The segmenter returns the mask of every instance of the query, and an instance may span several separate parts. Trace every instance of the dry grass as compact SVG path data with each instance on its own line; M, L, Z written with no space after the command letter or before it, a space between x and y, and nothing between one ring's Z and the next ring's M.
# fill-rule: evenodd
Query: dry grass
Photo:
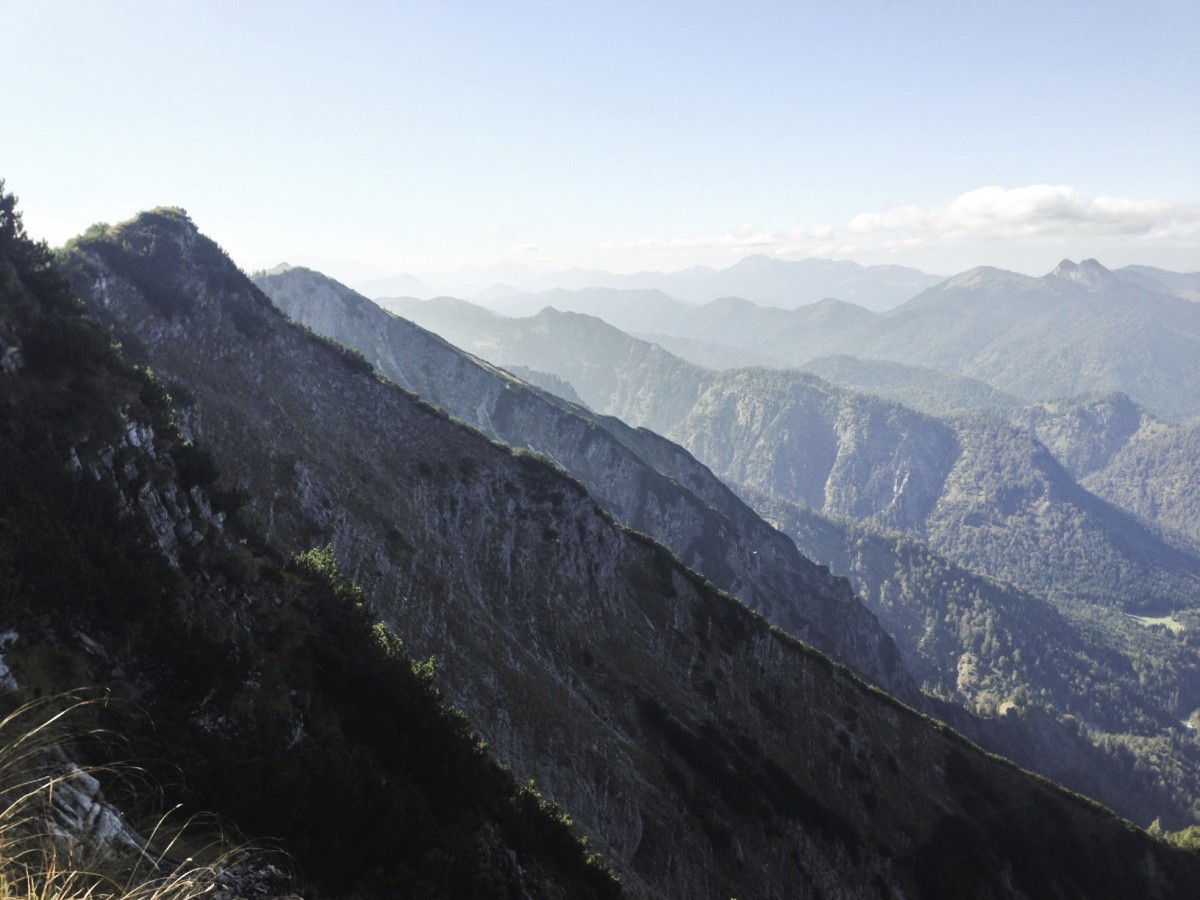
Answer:
M0 719L0 900L185 900L196 897L228 897L232 893L221 877L246 855L213 845L184 857L181 851L183 830L174 830L168 839L163 821L146 839L120 828L116 811L106 805L86 806L90 814L83 828L71 827L72 800L93 795L97 784L93 773L70 764L62 748L69 718L94 701L61 695L23 705Z

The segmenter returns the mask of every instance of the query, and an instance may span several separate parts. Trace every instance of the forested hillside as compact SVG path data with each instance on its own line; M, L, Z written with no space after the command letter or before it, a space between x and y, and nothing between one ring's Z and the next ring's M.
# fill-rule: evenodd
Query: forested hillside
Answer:
M1200 418L1178 424L1161 421L1134 404L1124 393L1031 406L1016 414L1088 490L1138 517L1147 524L1184 539L1192 548L1200 548L1200 480L1195 476L1200 469Z

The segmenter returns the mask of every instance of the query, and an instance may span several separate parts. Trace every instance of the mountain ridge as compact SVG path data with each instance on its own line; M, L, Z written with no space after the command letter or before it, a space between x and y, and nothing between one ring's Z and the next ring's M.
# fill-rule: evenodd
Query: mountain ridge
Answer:
M641 271L623 275L592 269L576 268L543 274L515 264L429 277L439 288L413 291L407 276L361 282L352 286L377 301L395 295L409 295L425 300L440 292L504 304L506 296L491 289L498 283L505 283L527 294L564 290L614 289L633 291L658 290L681 302L698 304L729 295L744 296L759 304L790 309L831 296L874 309L889 309L941 280L941 276L929 275L915 269L893 265L862 266L852 261L811 258L791 260L761 255L750 255L725 268L697 266L670 272Z
M496 439L542 453L581 480L619 521L660 541L689 565L779 625L899 695L916 702L916 692L903 673L895 670L896 651L846 590L829 583L777 533L769 529L702 465L649 432L636 432L621 423L532 394L483 362L464 358L441 339L408 322L390 317L373 303L332 280L306 269L259 278L256 283L290 318L365 354L380 373ZM790 598L806 595L821 604L808 609L789 607ZM658 459L659 469L641 462L647 455ZM663 474L688 495L673 492ZM610 435L617 445L604 446ZM783 579L769 573L787 573Z
M1072 396L1122 391L1158 416L1177 421L1200 415L1200 379L1178 379L1176 372L1200 373L1200 304L1176 294L1160 283L1123 279L1091 259L1079 264L1067 261L1052 272L1037 278L983 266L939 282L892 309L880 313L842 302L821 301L786 310L742 301L713 301L673 316L660 309L653 315L638 315L635 310L623 309L617 324L630 333L666 336L705 345L705 361L723 368L717 348L725 345L774 365L802 367L814 359L842 355L923 368L981 382L1025 402L1049 402ZM579 311L605 318L603 304L594 303Z

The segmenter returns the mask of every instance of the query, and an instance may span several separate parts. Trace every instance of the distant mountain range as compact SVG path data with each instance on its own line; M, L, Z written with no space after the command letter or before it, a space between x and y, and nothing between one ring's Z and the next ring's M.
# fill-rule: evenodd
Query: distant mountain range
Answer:
M423 280L408 274L366 280L353 286L364 295L378 300L401 297L421 299L452 295L510 315L532 315L548 304L560 309L598 315L626 330L645 334L655 329L607 318L599 309L573 306L565 293L599 290L642 292L648 302L656 302L647 293L657 291L685 304L700 305L725 297L736 297L763 306L793 309L831 298L874 311L890 310L943 281L944 277L897 265L862 266L851 261L821 259L787 260L755 254L723 270L702 265L672 272L643 271L626 275L580 268L546 273L513 263L432 275ZM1200 299L1200 273L1178 273L1147 266L1132 265L1114 271L1115 276L1126 283L1195 301Z
M590 405L679 439L797 540L805 553L850 576L890 632L898 636L907 663L928 688L990 715L1030 690L1044 691L1043 700L1065 715L1081 715L1108 730L1170 729L1180 718L1165 696L1190 685L1180 696L1200 704L1195 672L1169 643L1155 649L1181 677L1171 688L1146 688L1103 662L1113 652L1110 637L1099 638L1047 604L1044 596L1091 595L1118 610L1097 610L1113 628L1145 638L1119 611L1126 598L1169 595L1186 604L1200 578L1200 561L1158 542L1129 516L1088 496L1026 433L975 418L944 422L824 384L810 375L761 369L717 373L696 368L591 317L548 310L529 318L507 319L461 301L408 302L409 313L433 326L442 317L443 333L497 360L516 359L558 373L559 385L578 386ZM407 320L386 317L356 294L313 273L293 272L258 280L275 301L301 321L365 353L383 372L407 385L420 376L423 395L495 436L543 448L547 429L527 410L516 432L507 413L500 433L488 389L445 390L459 378L436 377ZM963 720L955 723L989 746L1015 756L1024 764L1133 809L1128 775L1116 776L1084 740L1068 754L1051 722L1012 718L997 731ZM594 437L581 441L567 437L552 444L548 454L605 496L587 460L597 455ZM1074 571L1061 558L1062 532L1069 531L1087 565ZM1096 707L1093 686L1103 681L1121 699ZM873 369L916 371L898 364L874 363L858 373L867 378ZM987 571L1026 585L1025 591L983 576ZM1177 804L1192 783L1187 779L1171 788ZM1181 579L1170 588L1155 586L1172 571ZM965 485L975 485L981 493L964 504ZM1018 720L1028 729L1020 741L1012 737ZM1041 526L1027 514L1036 505L1045 521ZM683 552L683 557L704 571L705 563ZM598 430L617 420L598 418Z
M994 417L970 416L944 421L828 385L809 374L757 368L708 371L672 356L659 346L633 338L593 317L547 310L527 319L499 319L486 315L460 316L461 306L432 302L410 304L406 313L459 345L502 364L513 362L559 375L594 409L653 430L682 444L728 483L752 488L831 514L917 534L978 569L1042 593L1074 592L1124 607L1131 600L1185 605L1200 584L1200 561L1173 550L1128 516L1102 503L1080 487L1033 435ZM1054 550L1065 520L1090 549L1074 564Z
M507 311L526 316L542 305L599 317L626 332L650 339L702 365L718 368L745 365L814 369L861 389L873 389L863 377L862 365L874 363L880 392L939 412L973 402L1052 401L1081 395L1123 392L1161 418L1182 419L1200 414L1200 305L1140 271L1124 278L1087 259L1078 264L1066 260L1048 275L1036 278L990 268L973 269L929 288L892 310L880 313L833 298L787 310L729 296L696 307L657 292L594 289L512 297ZM381 300L386 307L405 315L411 301ZM858 359L856 374L846 362L832 366L830 357ZM886 376L878 363L893 364ZM1186 284L1191 276L1178 276L1177 284Z
M1188 273L1179 273L1148 266L1130 265L1114 271L1119 278L1154 290L1172 293L1189 300L1200 301L1200 271Z
M725 296L738 296L762 305L793 309L831 296L878 311L893 307L940 281L942 277L897 265L861 266L853 262L811 258L795 261L754 254L723 270L700 266L672 272L645 271L625 275L579 268L543 274L514 264L432 277L437 289L427 288L408 275L362 282L355 287L372 298L407 296L426 300L439 293L469 299L492 308L541 308L536 298L523 296L556 290L584 290L602 288L633 291L659 291L685 303L703 303Z

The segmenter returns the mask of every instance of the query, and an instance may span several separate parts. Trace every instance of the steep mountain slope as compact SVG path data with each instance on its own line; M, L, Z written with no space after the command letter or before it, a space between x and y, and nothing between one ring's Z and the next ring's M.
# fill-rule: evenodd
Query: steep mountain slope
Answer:
M441 416L397 387L379 383L356 358L292 328L179 212L161 211L82 239L67 257L75 285L168 377L186 384L195 396L192 425L250 497L245 510L284 546L330 538L413 652L441 660L440 680L500 755L523 775L531 773L593 836L623 873L630 894L657 896L1166 896L1186 894L1200 884L1200 865L1093 806L991 758L764 623L651 543L612 524L577 483L535 459L508 451Z
M1096 397L1071 399L1028 406L1014 412L1013 418L1018 424L1028 427L1056 458L1075 478L1080 479L1109 465L1113 458L1148 422L1149 418L1127 395L1115 393Z
M1019 648L1027 659L1050 660L1060 651L1087 653L1089 674L1060 681L1042 665L1026 666L1009 654L997 652L977 677L1028 686L1056 716L1074 716L1107 702L1108 683L1123 686L1116 718L1096 730L1101 743L1109 726L1127 742L1149 735L1173 745L1169 759L1184 759L1194 741L1178 724L1190 716L1200 683L1194 645L1148 632L1122 611L1153 612L1194 607L1200 569L1195 556L1169 545L1130 516L1082 489L1029 431L989 417L940 420L838 389L802 373L765 370L713 372L690 367L591 318L547 311L532 319L494 321L486 345L501 363L514 359L554 370L573 383L590 406L665 430L741 491L751 491L761 512L764 496L857 521L869 530L901 529L928 545L925 552L1012 584L1059 607L1053 618L1065 617L1070 635L1057 625L1044 633L1017 623L1019 605L988 590L973 598L969 590L940 602L974 610L973 615L947 610L961 632L957 654L934 661L938 684L956 684L963 653L978 654L990 618L1028 642ZM1186 810L1200 765L1190 760L1168 775L1172 795ZM916 671L925 634L912 623L893 621L895 638ZM882 585L863 598L886 620ZM815 554L801 533L791 532L806 553L836 562L836 554ZM901 577L904 565L889 563L894 571L880 579ZM1141 746L1137 752L1150 759L1160 751ZM655 387L662 385L664 403L655 404ZM1003 674L986 674L993 662ZM930 562L930 573L945 567Z
M936 553L919 540L846 522L835 522L784 500L747 491L754 506L796 539L804 553L851 577L854 588L896 638L908 666L929 692L985 716L981 719L964 719L943 708L936 713L983 745L1076 790L1103 800L1141 822L1159 817L1174 828L1200 819L1200 747L1180 720L1189 717L1199 701L1200 667L1194 636L1182 641L1165 630L1140 627L1116 611L1089 609L1083 623L1032 595L974 573Z
M963 451L948 477L938 505L925 524L925 534L935 548L979 571L1001 577L1054 600L1071 600L1136 612L1156 613L1195 605L1200 568L1196 555L1172 547L1128 514L1081 488L1031 434L991 418L981 417L956 423Z
M484 338L458 317L427 319L431 327L444 329L446 337L501 364L515 362L555 373L570 382L591 408L649 428L681 444L728 483L788 499L835 516L906 531L929 540L937 550L1044 596L1071 596L1129 609L1192 605L1200 579L1200 560L1163 542L1133 518L1083 490L1029 432L984 415L941 420L893 404L836 388L810 375L786 370L750 369L715 372L687 364L658 347L630 337L593 318L547 310L532 319L491 319ZM1064 534L1075 549L1064 553ZM408 312L423 318L424 305Z
M1043 701L1070 717L1084 719L1105 734L1156 734L1172 727L1200 703L1200 696L1179 687L1197 680L1194 661L1168 640L1147 656L1131 655L1134 668L1117 668L1099 661L1111 657L1110 647L1079 630L1042 600L981 577L941 558L917 541L834 523L768 495L755 494L755 502L801 542L806 553L850 575L892 632L901 635L909 665L931 690L985 716L1016 708L1012 700L1040 690ZM593 417L572 427L570 419L581 414L524 391L482 363L466 364L457 352L408 322L391 318L360 296L316 273L299 270L257 280L277 305L307 325L363 352L381 371L494 437L543 452L581 479L618 518L672 546L684 561L728 588L728 574L715 568L711 541L697 542L691 527L709 520L710 511L690 506L690 513L646 526L645 502L661 507L664 487L652 476L661 473L707 498L707 502L739 522L745 513L730 507L728 491L681 449L643 430L635 431L610 418ZM1171 791L1162 791L1156 767L1134 774L1116 757L1101 758L1073 724L1067 731L1043 726L1027 703L1020 705L1021 728L1013 715L994 725L962 719L954 723L979 740L1064 783L1102 797L1148 822L1158 815L1173 823L1190 821L1192 786L1173 775ZM658 471L625 478L624 490L613 481L633 463L599 447L605 437L617 440ZM768 590L739 594L778 623L794 623L770 596ZM858 426L859 438L866 440L872 430L921 427L921 417ZM787 554L750 550L755 563L779 566ZM1068 741L1070 750L1044 746L1049 740ZM1172 695L1177 699L1168 712L1158 698ZM736 542L745 548L763 546L742 536ZM765 397L750 385L745 392L761 403ZM853 480L853 470L838 474L841 484ZM1149 658L1167 661L1157 668L1142 665ZM776 379L787 396L788 376ZM871 401L855 398L864 409Z
M508 371L529 385L539 388L552 396L566 401L577 406L587 408L585 404L568 382L558 376L548 373L541 372L522 366L513 366Z
M76 712L75 726L62 737L73 759L86 766L133 758L162 792L131 789L127 767L97 772L106 792L160 845L177 823L154 824L163 807L180 803L183 816L204 809L234 820L255 843L267 837L291 856L273 861L299 873L301 890L317 896L393 897L482 896L491 891L548 898L617 897L620 888L587 855L560 820L483 752L465 722L441 704L424 669L414 669L322 550L288 561L229 518L236 498L215 489L216 468L207 453L184 438L165 385L149 372L130 367L69 291L44 248L29 242L0 183L0 526L0 616L4 672L0 712L38 695L52 715L58 691L87 689L101 701ZM113 814L89 802L68 807L51 827L59 834L114 833ZM29 787L11 781L39 742L5 732L0 781L6 805ZM9 878L34 861L8 807L0 866ZM80 864L66 842L57 844L59 867ZM203 831L185 841L206 862ZM276 868L274 891L292 896L288 879ZM27 849L20 860L3 857L15 845ZM51 793L71 797L65 783Z
M391 316L359 294L313 271L294 269L286 273L257 279L258 286L292 319L364 354L380 373L493 438L543 454L577 478L618 521L661 542L689 566L777 624L890 691L915 703L917 693L905 673L898 669L894 645L842 583L836 583L799 554L791 542L760 519L726 487L684 451L644 430L639 432L614 419L600 417L534 390L405 320Z
M1026 424L1087 489L1151 525L1182 537L1194 547L1200 548L1200 481L1195 476L1200 467L1200 419L1178 424L1160 421L1138 407L1123 393L1094 398L1040 405L1021 410L1015 417Z
M1196 477L1200 468L1200 419L1176 425L1148 420L1111 459L1106 466L1086 475L1082 482L1088 489L1156 526L1184 536L1195 548L1200 548L1200 480Z

